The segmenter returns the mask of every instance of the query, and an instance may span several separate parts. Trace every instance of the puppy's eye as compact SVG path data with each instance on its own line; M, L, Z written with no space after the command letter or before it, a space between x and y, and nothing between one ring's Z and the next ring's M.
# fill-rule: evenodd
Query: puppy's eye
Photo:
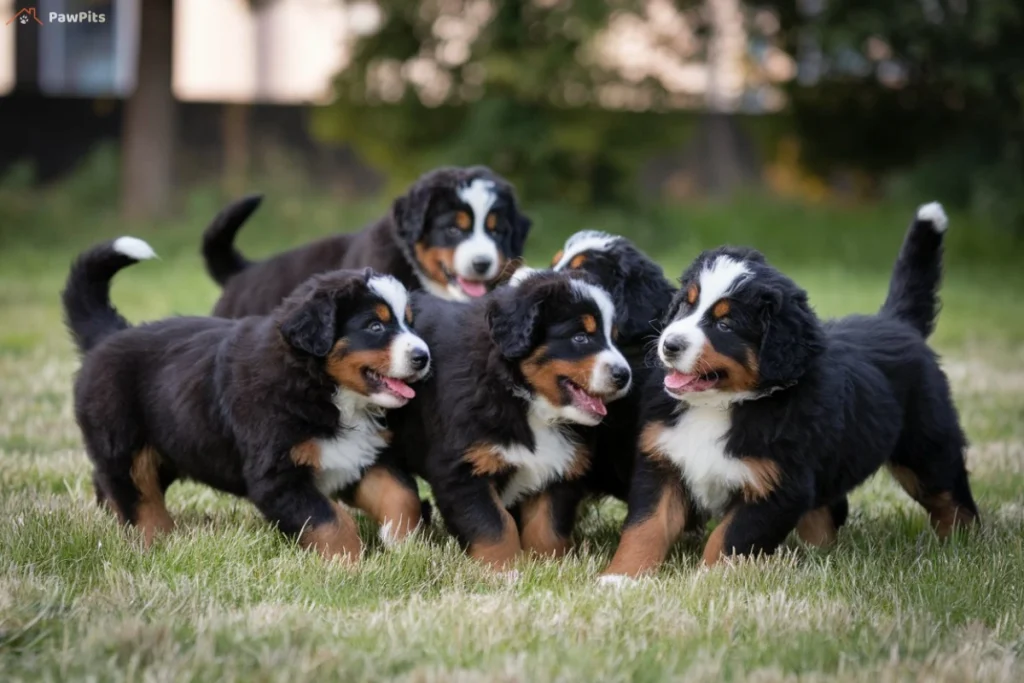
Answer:
M716 326L720 331L727 332L731 332L732 328L728 321L724 319L720 319L716 322Z
M455 225L451 225L446 229L446 233L450 236L458 236L463 232L459 227Z
M385 331L385 327L383 323L379 321L375 320L369 324L368 328L370 332L377 334L383 333Z
M584 344L588 343L590 339L588 335L584 333L580 332L580 333L575 334L573 338L573 342L577 344Z

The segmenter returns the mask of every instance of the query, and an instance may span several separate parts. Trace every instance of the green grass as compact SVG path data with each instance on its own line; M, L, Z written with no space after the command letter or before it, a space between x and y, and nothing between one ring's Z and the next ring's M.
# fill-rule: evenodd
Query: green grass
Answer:
M922 513L887 477L878 475L854 495L851 519L835 549L817 552L793 541L776 557L708 571L697 568L701 540L686 539L657 578L623 589L598 588L594 579L614 550L624 507L611 501L586 509L576 535L577 552L562 562L523 561L517 582L493 577L466 559L439 527L401 549L384 552L367 524L362 524L369 551L356 571L328 565L273 531L248 504L194 484L175 484L167 501L179 529L148 552L93 504L88 465L72 415L69 390L77 362L61 325L57 297L71 257L96 240L131 233L150 241L162 258L124 271L115 282L113 300L132 321L208 311L217 295L198 257L198 236L220 201L211 193L193 194L184 219L155 226L124 226L105 208L66 189L28 197L0 197L0 594L0 676L5 680L301 681L326 679L431 681L622 680L1020 680L1024 675L1024 279L1019 267L1024 248L996 230L954 214L948 243L944 309L935 342L945 362L972 445L968 458L985 529L943 544L936 541ZM750 198L734 204L580 215L551 207L538 207L528 261L544 264L572 230L589 227L629 233L675 277L699 249L725 242L754 244L805 286L822 315L875 310L883 298L889 270L913 207L811 208ZM342 203L274 192L240 239L245 252L256 257L340 228L353 229L386 208L385 202Z

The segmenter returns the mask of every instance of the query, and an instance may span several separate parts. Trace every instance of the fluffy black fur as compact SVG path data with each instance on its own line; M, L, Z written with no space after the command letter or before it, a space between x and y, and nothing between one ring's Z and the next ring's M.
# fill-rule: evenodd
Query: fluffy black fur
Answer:
M809 305L806 292L772 266L754 249L724 247L702 253L681 277L681 289L668 312L661 341L661 360L667 365L651 374L645 387L642 424L669 433L680 424L688 436L708 427L706 420L726 412L722 442L705 450L722 452L666 451L664 445L646 449L634 475L625 530L636 529L657 517L659 503L674 496L698 508L708 485L687 478L688 463L704 458L753 459L762 476L749 486L727 479L725 466L715 466L718 484L732 490L720 508L708 511L726 516L705 552L705 562L714 563L721 554L772 553L808 513L826 511L835 527L842 523L847 512L846 495L884 465L890 466L905 489L928 510L941 536L979 516L970 490L964 458L966 443L946 378L926 340L935 318L942 232L931 220L914 220L894 271L889 297L879 313L821 322ZM708 268L724 257L743 264L746 270L721 297L729 306L713 307L698 296ZM685 380L665 381L694 338L705 343L694 372L703 388L675 389ZM652 567L629 561L641 554L622 543L611 573L638 573ZM687 328L670 325L698 314L700 334L678 341L679 351L665 351L665 343ZM679 516L662 515L657 523L675 519L665 532L673 537L679 533Z
M495 241L500 262L496 265L497 273L490 283L492 287L506 262L521 257L532 221L519 210L512 186L485 166L447 167L436 169L420 177L404 195L396 199L389 214L357 233L334 235L257 262L248 261L233 245L237 231L261 202L258 196L247 197L223 209L204 233L202 250L208 272L224 289L212 313L226 318L268 314L295 287L311 275L340 268L347 269L369 267L378 272L394 275L409 290L435 286L444 297L458 296L451 258L455 248L472 235L472 231L456 225L456 214L472 210L458 198L457 190L479 178L492 183L498 199L491 209L497 220L494 229L487 231L488 239ZM443 269L438 262L447 261Z
M502 287L469 304L449 302L419 292L412 295L416 328L433 350L434 373L420 385L417 400L393 414L390 424L395 433L393 456L400 459L401 466L423 477L431 486L439 510L448 527L472 556L499 567L512 560L519 548L546 553L564 551L564 547L532 547L525 528L521 546L517 538L509 539L509 524L521 522L519 502L528 506L538 494L547 495L544 524L554 531L554 537L567 544L575 516L574 490L566 482L581 475L585 464L571 457L546 480L512 495L517 477L542 457L537 425L530 417L543 390L555 386L553 364L572 373L575 367L586 370L600 353L615 349L602 334L602 311L572 286L572 280L592 282L585 274L534 274L519 285ZM588 455L568 418L545 424L573 450ZM515 462L497 453L476 461L469 455L491 446L523 450L526 462ZM620 394L631 380L623 357L615 351L618 360L609 388ZM572 404L561 375L553 404ZM598 332L587 332L581 320L585 315L596 319ZM595 387L584 387L597 396Z
M328 527L336 537L346 522L318 484L318 454L298 463L293 449L317 440L344 439L351 425L340 415L339 384L330 367L357 353L387 354L396 335L409 332L396 323L405 311L397 311L381 324L375 312L388 303L368 287L373 271L336 271L310 278L269 315L240 319L177 317L133 327L110 306L109 282L119 269L153 255L147 245L126 250L117 239L85 251L73 264L63 294L66 322L83 357L74 388L75 413L92 463L98 500L107 503L123 521L141 527L147 541L172 525L163 503L163 492L176 479L192 479L249 500L287 535ZM358 554L358 547L339 547L330 533L315 537L324 555ZM415 500L415 482L399 471L394 476L408 483ZM344 338L343 351L334 345Z

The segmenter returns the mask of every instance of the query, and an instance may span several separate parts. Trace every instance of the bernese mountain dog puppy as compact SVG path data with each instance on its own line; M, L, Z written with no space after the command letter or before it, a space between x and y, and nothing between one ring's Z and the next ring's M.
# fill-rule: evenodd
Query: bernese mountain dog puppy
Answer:
M588 273L613 299L617 332L616 345L624 355L631 369L633 381L627 395L608 406L608 414L598 426L579 428L580 436L592 454L591 465L582 479L576 481L576 493L579 501L589 495L609 495L625 502L631 481L639 416L641 390L651 370L648 357L657 338L658 327L677 289L666 279L662 268L626 238L588 229L571 235L551 261L551 270ZM561 508L568 518L559 522L557 526L572 528L576 510L568 499ZM524 277L525 272L512 277Z
M559 527L560 486L584 474L591 456L573 425L597 425L607 413L607 404L627 394L631 383L630 367L614 342L615 312L610 296L585 275L535 272L468 304L445 301L416 291L412 297L417 329L433 351L434 373L420 384L418 400L393 414L389 422L395 434L391 456L431 485L437 507L447 526L471 556L492 568L504 569L523 551L556 556L568 551L570 527Z
M409 290L421 288L441 298L464 301L479 297L495 285L508 262L521 258L532 221L519 210L512 186L485 166L461 168L453 167L438 168L420 177L405 194L393 202L391 213L359 232L331 236L256 263L247 260L233 245L238 229L260 204L261 196L249 196L223 209L204 233L202 251L209 274L224 289L212 313L225 318L267 314L302 281L315 274L337 269L371 268L380 273L392 274Z
M615 581L654 570L663 560L694 509L720 518L706 545L702 560L712 566L725 556L773 552L794 528L806 542L822 545L833 541L836 532L835 505L844 516L846 495L885 464L906 491L925 508L938 535L943 538L978 519L965 465L965 441L947 379L927 341L936 319L941 245L947 221L939 204L921 206L898 259L887 300L876 315L855 315L822 323L812 310L805 292L751 248L722 247L702 253L685 272L657 343L660 366L645 386L639 451L621 543L603 580Z
M324 556L357 560L362 546L350 513L330 499L337 494L379 521L384 542L402 539L420 523L420 505L414 478L376 460L391 438L383 422L387 411L405 405L416 393L409 383L422 379L431 368L427 344L411 330L407 291L395 278L370 271L334 271L309 278L269 315L240 319L177 317L132 327L109 302L110 280L122 267L156 256L147 243L132 237L122 237L87 250L73 263L63 295L66 323L83 357L74 388L75 413L94 472L97 500L113 509L120 521L139 528L148 547L156 535L174 528L163 497L175 479L192 479L252 501L268 520Z

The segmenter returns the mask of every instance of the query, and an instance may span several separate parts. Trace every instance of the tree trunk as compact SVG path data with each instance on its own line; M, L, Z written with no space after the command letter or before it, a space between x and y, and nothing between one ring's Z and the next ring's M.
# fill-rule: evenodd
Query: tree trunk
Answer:
M135 89L125 102L122 126L122 161L121 196L122 214L127 219L146 219L165 216L170 212L173 187L174 155L176 132L176 105L172 92L172 0L140 0L139 38Z

